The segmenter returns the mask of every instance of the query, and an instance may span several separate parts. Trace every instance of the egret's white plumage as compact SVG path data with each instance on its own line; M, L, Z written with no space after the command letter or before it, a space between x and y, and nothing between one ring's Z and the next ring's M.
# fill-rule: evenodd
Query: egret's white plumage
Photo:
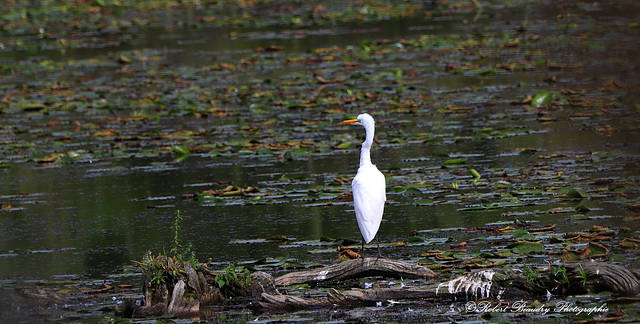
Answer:
M369 114L363 113L355 119L343 121L345 123L361 125L365 128L366 136L365 140L362 145L359 168L352 182L352 191L357 222L361 232L364 242L368 243L372 241L379 229L383 214L386 197L386 185L384 176L371 161L370 152L374 137L375 127L374 119Z

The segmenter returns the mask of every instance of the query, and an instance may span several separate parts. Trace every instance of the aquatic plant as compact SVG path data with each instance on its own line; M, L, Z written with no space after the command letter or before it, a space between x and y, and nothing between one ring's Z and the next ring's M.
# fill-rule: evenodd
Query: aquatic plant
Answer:
M251 284L251 279L249 270L241 266L237 267L231 262L222 272L217 274L215 278L215 283L226 295L233 294L232 292L237 288L243 288Z
M535 283L540 281L540 275L539 271L530 267L526 265L525 266L523 270L523 274L527 281L532 282L530 283Z
M183 246L181 239L181 226L183 219L180 211L176 211L172 228L172 244L168 254L164 249L162 253L154 257L152 252L148 251L145 255L142 261L136 261L134 265L142 269L143 273L150 277L149 281L149 285L160 285L165 283L169 276L176 277L184 274L185 265L188 264L193 268L197 267L198 261L192 248L192 244Z
M570 280L567 274L567 270L566 267L560 266L554 266L550 268L552 274L559 285L564 288L568 288L570 285Z
M579 265L578 270L578 278L581 279L583 287L586 286L587 281L592 277L592 275L586 272L582 265Z
M183 218L179 210L176 211L172 228L172 244L171 248L169 252L171 256L172 256L182 263L186 262L190 263L194 269L197 265L198 261L192 248L192 242L184 246L181 241L182 234L181 233L181 226Z

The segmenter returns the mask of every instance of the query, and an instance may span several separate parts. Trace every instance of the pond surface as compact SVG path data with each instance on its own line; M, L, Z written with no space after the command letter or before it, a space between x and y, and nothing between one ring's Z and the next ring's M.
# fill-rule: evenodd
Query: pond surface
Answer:
M158 254L171 248L177 211L181 216L182 243L191 244L199 260L219 265L248 262L264 257L328 264L337 257L335 247L315 244L321 237L360 240L351 200L341 198L350 192L349 181L356 172L364 129L344 126L339 123L366 110L377 119L376 139L371 158L387 178L388 201L378 238L384 243L407 241L413 231L427 238L449 238L426 245L387 246L382 253L389 258L414 259L427 250L448 249L451 244L478 239L479 234L460 230L495 223L525 221L540 227L557 224L557 233L589 230L596 224L638 235L637 215L640 150L640 114L637 4L620 1L610 7L581 4L562 6L543 4L486 5L475 24L473 7L437 16L413 15L408 18L314 26L136 28L131 31L95 36L94 46L52 50L58 38L42 38L41 50L0 52L2 106L0 132L0 275L4 286L69 277L97 280L117 277L116 282L138 284L139 276L116 277L148 250ZM259 190L242 196L203 197L201 193L231 185ZM287 236L287 243L254 242L275 235ZM538 106L528 99L547 92L549 101ZM475 249L491 249L491 242L475 241ZM39 40L13 35L15 44ZM624 256L626 262L637 264L637 253ZM470 169L476 169L482 177L474 183ZM566 197L570 188L581 195Z

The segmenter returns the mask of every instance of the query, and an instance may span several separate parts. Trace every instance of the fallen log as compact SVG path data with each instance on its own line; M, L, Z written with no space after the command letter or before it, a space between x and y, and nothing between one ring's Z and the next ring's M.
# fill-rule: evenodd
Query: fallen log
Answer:
M551 294L557 296L588 293L595 294L606 290L620 296L635 296L640 294L640 271L609 263L589 262L550 265L544 269L531 269L527 271L511 268L485 269L468 273L447 282L425 284L425 280L436 279L436 274L428 268L410 262L379 258L362 258L304 271L288 273L277 278L263 272L251 273L251 285L244 287L236 287L231 291L235 303L249 303L264 309L302 309L362 305L375 305L382 302L397 300L429 300L433 302L448 302L454 300L475 300L483 298L494 298L506 301ZM127 303L120 313L126 317L166 313L189 317L198 315L202 310L202 306L223 304L229 302L222 294L215 281L218 274L202 266L195 270L187 263L178 268L174 265L170 265L179 271L165 272L166 278L163 282L154 281L151 273L145 272L144 305L136 308L135 303ZM414 281L412 286L359 289L340 291L331 288L325 296L306 298L277 293L274 287L301 284L320 284L327 281L337 281L369 276L380 276L388 278L423 279ZM171 273L178 276L167 276Z
M399 287L397 288L386 288L364 289L355 288L347 291L339 291L335 289L331 289L328 294L328 299L332 304L345 305L353 305L376 302L386 300L413 299L421 299L434 298L437 294L437 290L424 287Z
M274 294L262 293L262 301L257 302L262 308L273 309L306 309L321 308L330 306L333 304L327 298L315 299L309 298L305 298L281 294Z
M354 305L371 304L385 300L408 299L421 299L434 298L437 293L435 289L430 289L415 287L405 287L401 288L385 288L363 289L354 289L346 291L341 291L331 288L328 293L326 298L313 299L279 294L271 294L263 293L262 298L264 299L258 303L264 308L293 309L308 309L330 307L337 305L341 306Z
M263 293L259 305L264 308L273 309L302 309L335 306L371 305L388 300L399 300L438 299L438 301L463 300L474 300L490 297L505 300L517 300L526 296L551 294L558 295L583 294L588 293L595 294L605 291L624 296L634 296L640 293L640 272L628 269L619 265L595 262L572 263L547 269L534 278L528 277L518 270L500 271L493 269L486 269L469 273L452 280L429 286L360 289L356 288L345 291L330 289L326 296L318 298L306 298L275 294ZM293 278L317 278L310 275L331 272L326 267L312 271L304 271L304 275ZM284 280L276 277L276 283L293 282L290 275ZM352 264L347 269L357 268L370 269L371 267L356 266ZM334 274L333 279L340 276ZM349 262L358 262L358 259Z
M640 293L640 279L638 271L633 271L619 265L597 262L586 262L584 263L570 263L565 265L568 271L568 275L578 282L575 290L571 292L576 294L585 293L596 293L604 291L608 291L623 296L634 296Z
M298 272L292 272L276 278L274 283L278 286L287 286L296 284L313 283L317 283L325 281L336 281L369 276L380 276L396 278L412 278L433 279L437 276L434 272L427 268L413 263L383 258L362 258L343 262L325 267L321 268Z

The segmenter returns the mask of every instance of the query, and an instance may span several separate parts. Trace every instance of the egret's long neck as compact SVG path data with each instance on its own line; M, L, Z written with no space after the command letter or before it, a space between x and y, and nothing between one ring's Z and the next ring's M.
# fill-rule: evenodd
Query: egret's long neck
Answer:
M373 143L374 133L374 126L372 125L367 125L365 128L366 133L366 137L365 140L362 145L360 159L360 166L368 165L372 164L370 155L370 151Z

